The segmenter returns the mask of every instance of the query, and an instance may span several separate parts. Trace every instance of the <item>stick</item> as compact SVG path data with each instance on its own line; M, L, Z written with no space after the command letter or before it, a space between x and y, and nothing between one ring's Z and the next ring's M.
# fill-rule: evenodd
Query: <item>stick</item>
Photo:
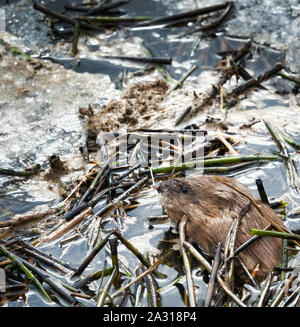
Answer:
M183 75L180 80L175 83L175 85L174 85L167 91L166 95L168 95L173 91L179 87L181 87L184 82L198 67L197 65L193 65L192 68Z
M92 9L87 12L87 16L92 16L97 14L106 12L119 6L127 4L131 2L131 0L120 0L114 2L101 4L98 6Z
M196 105L187 107L183 113L178 117L175 123L175 127L176 126L182 122L185 117L189 114L191 118L194 115L211 102L217 95L219 88L222 86L235 74L236 70L235 64L247 53L249 52L251 46L251 42L250 41L246 43L239 49L238 48L236 55L233 57L231 69L225 73L227 74L222 74L217 84L218 85L212 85L210 89L203 98L200 103L196 103Z
M278 238L294 240L300 240L300 235L286 233L282 232L265 230L254 229L250 229L250 233L253 235L270 237L274 237Z
M285 67L282 63L277 63L273 68L267 71L255 78L253 78L240 85L227 94L228 97L236 97L245 92L253 88L258 86L261 83L269 79L275 75L281 70Z
M138 57L120 56L103 56L103 58L111 59L126 60L136 62L146 63L161 64L171 65L172 63L172 58L170 57Z
M225 2L227 3L212 6L189 11L178 14L167 16L162 17L157 19L153 19L153 20L147 23L150 25L155 25L163 23L165 23L188 17L191 17L205 14L226 8L228 6L229 2ZM141 26L141 24L138 25Z
M268 161L277 160L280 158L277 156L259 156L256 155L252 156L231 156L221 158L202 160L191 162L184 163L175 167L175 172L188 169L192 169L196 167L210 167L215 165L232 164L243 162L247 162L264 160ZM175 166L168 166L162 167L152 168L153 174L164 173L171 173ZM150 174L150 169L146 169L142 171L141 170L140 174Z
M84 211L73 219L72 221L65 223L57 233L52 236L51 235L42 240L43 243L47 241L48 242L52 241L58 238L71 229L80 222L84 219L91 215L93 212L92 208L90 207Z
M77 20L61 14L53 10L41 5L37 3L33 3L33 8L44 13L48 15L59 19L60 20L75 26ZM96 31L101 32L102 30L90 24L84 22L80 22L80 26L85 29L92 30Z
M155 263L133 280L121 288L113 294L112 293L111 298L113 298L115 297L122 292L128 288L132 285L134 284L139 280L148 274L157 269L158 266L165 260L166 256L165 254L165 256L157 260Z
M182 260L183 258L184 267L186 275L187 288L188 292L189 304L192 307L196 307L196 298L193 279L192 274L190 263L186 252L183 246L183 244L185 240L185 228L187 221L187 217L184 215L180 220L179 227L180 245Z
M212 267L211 266L203 256L189 243L185 241L183 244L189 251L201 264L208 272L210 275L212 271ZM217 280L222 289L224 290L227 295L232 298L232 299L237 305L242 307L246 307L246 306L236 295L232 293L230 289L229 290L225 283L220 276L217 276Z
M213 263L212 270L210 277L209 283L207 289L205 300L204 307L209 307L212 299L214 288L215 282L217 275L218 270L220 262L222 245L219 241L217 248L214 259Z

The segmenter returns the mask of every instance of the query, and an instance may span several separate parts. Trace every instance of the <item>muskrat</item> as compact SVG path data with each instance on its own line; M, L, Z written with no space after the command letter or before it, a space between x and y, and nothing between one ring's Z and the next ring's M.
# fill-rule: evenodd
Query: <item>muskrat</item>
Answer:
M237 233L235 244L235 249L253 236L249 232L251 228L262 229L270 225L270 221L266 217L279 226L284 227L283 223L272 209L266 204L254 197L248 188L241 183L231 178L208 175L188 178L176 178L162 182L158 185L157 190L159 194L160 202L173 222L177 224L183 215L187 216L186 231L189 237L196 242L205 251L212 256L214 255L219 241L224 245L228 232L233 222L240 214L245 207L249 206L248 210L241 219ZM239 253L239 257L248 270L255 278L259 282L265 279L268 273L276 266L280 264L282 253L282 242L279 238L261 237L254 242ZM244 282L248 280L240 268L240 274L237 270L237 277ZM260 210L256 208L259 206Z

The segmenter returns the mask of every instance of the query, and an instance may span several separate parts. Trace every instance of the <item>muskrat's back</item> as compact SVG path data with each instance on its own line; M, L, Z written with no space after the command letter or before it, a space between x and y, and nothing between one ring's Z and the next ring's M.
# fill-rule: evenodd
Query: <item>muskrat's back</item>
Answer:
M186 229L189 236L194 240L206 251L210 254L214 255L218 242L225 243L226 237L234 219L238 217L243 209L250 204L249 209L241 219L235 243L235 248L237 248L252 236L249 232L251 228L263 229L271 223L265 216L278 225L284 227L283 223L272 209L266 204L254 197L246 186L236 180L226 177L222 177L223 182L215 176L201 176L192 178L178 179L177 178L161 183L157 188L159 193L160 201L170 218L177 224L182 215L186 215L188 219ZM279 238L263 237L254 242L239 254L241 260L251 273L255 272L255 279L259 281L263 280L271 270L281 262L282 248L282 242ZM261 212L255 207L254 202L259 206ZM240 278L245 279L243 275Z

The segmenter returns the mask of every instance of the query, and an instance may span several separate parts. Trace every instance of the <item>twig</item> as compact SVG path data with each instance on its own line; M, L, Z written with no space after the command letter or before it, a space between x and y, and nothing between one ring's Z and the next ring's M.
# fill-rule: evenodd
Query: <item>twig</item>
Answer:
M112 274L111 276L108 280L103 289L104 290L99 290L97 298L96 306L98 307L102 307L104 304L105 300L108 295L109 290L115 277L116 271L116 269L114 269Z
M277 133L271 125L271 124L264 120L264 122L266 126L274 141L281 151L281 154L284 156L285 160L284 160L287 172L288 179L289 183L290 186L295 189L298 193L300 192L300 188L298 178L298 176L296 172L295 167L290 157L287 149L284 142L283 141L281 135Z
M153 21L147 22L147 25L154 25L171 22L171 21L175 21L183 18L192 17L205 14L222 9L226 8L228 6L228 2L226 2L226 3L198 9L190 11L185 12L178 14L167 16L166 16L156 19L151 20ZM140 24L137 26L142 26L146 24Z
M22 171L17 171L10 169L8 169L0 168L0 175L11 176L28 177L37 174L40 170L40 165L37 165L31 168L28 168Z
M141 63L163 64L167 65L171 65L172 63L172 58L170 57L138 57L120 56L103 56L101 57L109 59L126 60Z
M151 266L148 260L142 255L140 251L136 248L126 239L118 232L116 230L114 233L123 244L124 245L135 255L142 264L148 268ZM155 275L159 277L165 278L166 277L162 274L156 271L155 270Z
M101 250L106 244L109 238L113 233L112 231L111 233L110 233L96 245L88 255L81 264L76 270L72 276L73 277L81 275L82 273L86 268L89 264L94 258Z
M209 307L212 299L214 289L215 281L217 276L218 270L220 263L221 253L222 245L219 241L217 248L213 262L212 271L210 277L209 283L207 289L204 305L205 307Z
M284 65L281 63L277 63L273 68L267 71L255 78L253 78L240 85L234 89L229 93L225 96L229 97L236 97L245 92L257 86L264 81L265 81L275 76L278 72L284 68Z
M189 35L193 34L197 32L207 31L210 30L215 29L223 23L226 18L227 18L234 6L233 2L229 2L228 5L222 14L213 22L204 26L201 26L201 27L189 32L183 34L183 36Z
M300 235L296 235L296 234L280 232L276 231L272 231L255 229L250 229L250 233L253 235L262 236L279 238L286 239L295 240L299 240L300 242Z
M255 155L251 156L235 156L212 159L202 160L191 162L187 162L182 164L175 167L175 172L188 169L192 169L196 167L210 167L215 165L232 164L243 162L248 162L266 160L266 161L273 160L277 160L280 158L277 156L262 156ZM158 167L152 169L153 174L164 173L171 173L175 166L167 166L165 167ZM141 175L150 173L149 169L146 169L140 172Z
M86 15L89 16L95 15L100 13L104 13L119 6L127 4L131 2L131 0L120 0L118 1L113 2L109 3L106 3L102 4L102 3L98 6L88 11Z
M294 139L287 135L282 132L280 132L281 135L285 142L286 142L295 148L299 150L300 148L300 144L296 143L296 141Z
M74 26L75 26L77 20L61 14L53 10L39 4L38 3L34 3L33 6L33 8L46 14L53 17L57 18L62 21L70 24ZM85 29L92 30L100 32L102 31L101 29L90 24L84 22L80 22L80 26Z
M184 112L178 117L175 123L175 127L176 126L182 122L185 117L189 114L190 118L191 117L193 116L207 105L216 97L219 89L222 86L236 73L236 69L235 65L245 54L249 52L251 46L251 42L250 41L246 43L239 49L238 49L236 54L232 60L232 65L229 70L222 74L217 84L215 85L214 86L213 84L199 104L199 100L194 106L190 106L186 108Z
M193 65L192 68L183 75L180 80L175 83L166 93L166 95L168 95L173 91L182 86L184 82L198 67L197 65Z
M73 219L73 220L62 225L60 229L53 235L51 237L51 234L47 237L41 240L43 242L41 243L53 241L58 238L71 229L80 222L84 219L85 219L93 213L93 212L92 208L89 207L84 211Z
M77 19L74 26L73 38L72 43L72 50L71 52L73 56L76 56L78 48L78 42L80 34L80 23Z
M262 201L263 202L269 205L269 202L268 197L265 191L262 180L259 177L257 180L256 178L256 183L259 194Z
M294 76L286 75L286 74L282 72L278 72L277 75L282 77L283 78L293 82L298 86L300 86L300 79L298 78L292 77Z
M188 292L189 304L192 307L196 307L196 298L193 279L192 274L190 263L186 252L183 246L183 244L185 240L185 227L187 222L187 218L185 215L180 219L179 226L180 245L182 260L183 258L184 267L186 276L187 288Z
M132 285L134 284L139 280L148 274L156 270L159 265L164 261L167 255L165 255L156 261L155 263L133 280L121 288L113 294L112 293L111 298L113 298L115 297L122 292L128 288Z
M262 307L267 293L271 285L272 279L273 279L273 275L271 271L268 275L267 280L266 278L265 284L261 292L259 300L257 304L257 307Z
M87 199L94 190L99 182L105 171L109 168L109 164L107 162L100 170L97 174L95 178L84 195L83 195L78 204L79 205Z
M0 245L0 251L14 263L18 268L22 270L29 279L33 281L33 282L37 287L38 289L48 302L52 303L52 301L50 297L41 284L37 279L29 270L16 255L14 255L7 250L4 246Z
M210 264L205 259L191 244L185 241L183 244L185 247L200 263L208 272L210 275L212 271L212 268ZM221 287L225 292L237 305L242 307L246 307L246 305L234 294L231 291L226 285L225 283L220 276L217 276L217 280L219 284Z
M113 284L115 289L116 289L120 288L120 284L121 284L119 267L118 258L118 250L117 252L118 241L116 237L113 237L108 240L110 245L112 266L115 270L115 277L113 280Z
M239 154L225 138L221 133L216 133L215 135L217 139L223 143L227 148L229 152L229 154L234 156L238 156Z
M134 185L127 190L118 197L109 203L108 205L96 212L94 216L102 217L100 216L102 216L109 211L110 211L118 206L118 204L131 194L137 191L148 181L148 177L144 177L143 179L139 181Z

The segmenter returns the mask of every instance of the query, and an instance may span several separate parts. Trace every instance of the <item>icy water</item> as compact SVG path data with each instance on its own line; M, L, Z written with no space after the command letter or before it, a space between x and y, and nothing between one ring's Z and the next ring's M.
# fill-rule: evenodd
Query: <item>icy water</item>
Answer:
M0 38L27 53L40 62L40 67L17 56L10 54L0 57L0 160L2 168L24 169L37 163L48 169L48 156L56 154L67 160L71 173L62 177L61 182L68 183L85 174L87 169L78 148L84 141L84 128L86 120L78 115L78 108L91 104L96 112L111 99L119 99L122 95L120 76L125 71L132 72L142 69L143 65L115 60L103 60L102 55L145 56L144 46L155 56L173 57L172 65L166 68L173 80L177 80L196 63L198 68L185 83L184 89L174 91L165 102L168 112L162 112L161 120L149 119L147 127L161 128L173 128L175 120L180 112L189 105L194 92L203 92L217 79L213 68L220 60L220 54L237 48L251 37L254 45L253 57L248 59L244 66L253 74L258 75L280 61L287 63L287 72L300 73L299 51L300 9L298 1L263 1L259 4L255 1L235 1L236 12L223 26L215 37L181 36L186 32L194 29L193 23L186 27L146 29L138 28L98 34L88 33L81 37L79 43L79 52L76 58L70 56L72 35L60 36L53 34L45 22L44 14L32 9L30 1L9 1L9 6L0 1L6 17L6 31L0 32ZM249 130L242 130L237 127L253 119L266 119L275 126L287 132L299 143L300 139L299 128L299 95L290 92L294 85L278 77L263 84L268 89L255 91L250 97L228 112L229 133L235 133L241 143L234 148L242 155L258 153L270 154L278 150L262 122L256 124ZM42 178L32 178L15 183L15 178L1 177L0 221L9 220L12 216L36 209L42 209L59 202L62 190L56 181L49 181ZM169 243L168 238L176 235L169 222L162 224L151 223L147 217L162 214L155 190L149 190L138 197L140 206L128 212L123 232L125 237L143 253L156 254ZM270 199L281 199L289 201L287 212L299 208L299 195L288 187L283 161L253 167L231 175L248 186L258 196L255 183L256 178L262 179ZM196 4L193 0L177 1L151 1L134 0L121 8L131 15L158 17L194 9ZM184 306L179 286L169 284L183 273L179 268L180 252L171 265L165 265L159 270L169 278L159 280L162 306ZM46 252L78 266L88 252L87 239L81 239L61 246L60 240L41 246ZM138 262L122 245L119 249L120 257L126 267L137 267ZM27 294L28 306L48 305L33 288ZM156 71L144 77L134 77L129 82L128 86L161 78L160 72ZM195 272L198 299L203 299L207 286L202 275ZM105 255L101 252L84 273L86 275L102 267ZM208 115L218 118L221 112L209 110L196 116L192 122L204 123ZM285 221L288 228L300 229L300 218L297 214ZM43 1L53 8L60 11L68 1ZM299 173L299 155L290 147L297 169ZM200 7L221 3L218 1L201 1ZM5 54L5 46L1 44L0 52ZM18 302L10 302L9 305L23 305ZM184 278L178 282L186 286ZM141 304L147 305L145 296ZM182 123L178 128L182 128L188 123ZM94 305L88 301L84 305Z

